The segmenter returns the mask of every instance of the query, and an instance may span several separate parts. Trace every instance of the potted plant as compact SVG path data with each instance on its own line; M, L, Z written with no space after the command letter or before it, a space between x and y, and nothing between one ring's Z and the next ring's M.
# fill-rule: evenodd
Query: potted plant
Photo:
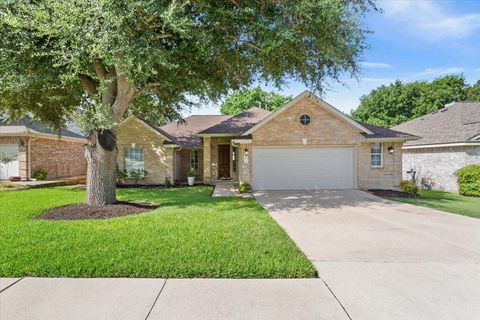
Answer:
M187 175L188 179L188 182L189 186L193 186L195 181L196 171L191 168L188 173Z

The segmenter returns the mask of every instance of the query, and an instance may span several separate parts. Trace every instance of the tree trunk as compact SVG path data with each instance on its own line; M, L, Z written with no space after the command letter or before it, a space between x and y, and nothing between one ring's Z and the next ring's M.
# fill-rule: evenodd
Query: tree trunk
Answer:
M86 202L88 205L99 206L116 203L116 182L115 178L116 160L117 153L115 136L111 131L105 130L104 131L92 133L88 138L88 143L85 150L85 154L87 161L87 197Z

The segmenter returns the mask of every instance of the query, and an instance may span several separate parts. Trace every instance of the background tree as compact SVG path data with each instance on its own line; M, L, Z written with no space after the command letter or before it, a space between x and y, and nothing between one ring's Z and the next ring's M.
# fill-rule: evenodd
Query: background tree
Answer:
M478 80L474 85L470 86L467 92L466 102L467 101L476 101L480 102L480 80Z
M258 107L270 111L274 111L282 106L293 98L290 96L285 96L272 92L267 92L258 87L246 89L235 92L227 97L222 104L220 111L223 115L236 115L252 107Z
M462 75L448 75L436 79L430 82L424 81L416 81L405 83L398 80L387 86L383 85L360 98L360 104L358 108L351 112L351 116L356 120L380 126L390 127L437 110L442 108L447 104L453 101L478 100L479 96L479 85L469 86Z
M111 204L115 201L115 173L116 153L115 124L121 121L139 98L149 103L142 110L180 110L192 104L190 97L195 97L195 103L218 99L227 92L249 86L254 81L265 81L280 86L289 78L302 82L315 91L321 91L323 80L327 78L338 79L343 72L356 74L358 67L358 61L365 47L365 32L361 20L365 12L376 8L370 0L239 1L169 0L147 1L143 0L3 0L0 4L0 102L2 107L14 115L30 111L39 119L60 127L72 114L76 114L88 138L85 155L87 159L87 203L93 205Z

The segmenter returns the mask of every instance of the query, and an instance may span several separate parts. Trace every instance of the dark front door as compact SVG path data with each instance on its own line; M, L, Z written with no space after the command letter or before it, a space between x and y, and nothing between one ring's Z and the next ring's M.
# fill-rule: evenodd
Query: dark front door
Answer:
M218 145L218 178L221 179L225 179L230 178L230 145Z

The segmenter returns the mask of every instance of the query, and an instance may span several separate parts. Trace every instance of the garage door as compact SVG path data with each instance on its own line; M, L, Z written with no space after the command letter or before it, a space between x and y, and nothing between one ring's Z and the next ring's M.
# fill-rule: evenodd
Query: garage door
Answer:
M254 190L286 190L309 189L355 189L355 148L350 146L343 146L341 147L254 147L252 152L253 186Z
M19 176L19 164L18 160L14 160L14 161L7 164L4 164L0 163L0 180L8 179L9 177L14 176ZM17 144L0 144L0 152L2 152L8 155L18 155L19 149Z

